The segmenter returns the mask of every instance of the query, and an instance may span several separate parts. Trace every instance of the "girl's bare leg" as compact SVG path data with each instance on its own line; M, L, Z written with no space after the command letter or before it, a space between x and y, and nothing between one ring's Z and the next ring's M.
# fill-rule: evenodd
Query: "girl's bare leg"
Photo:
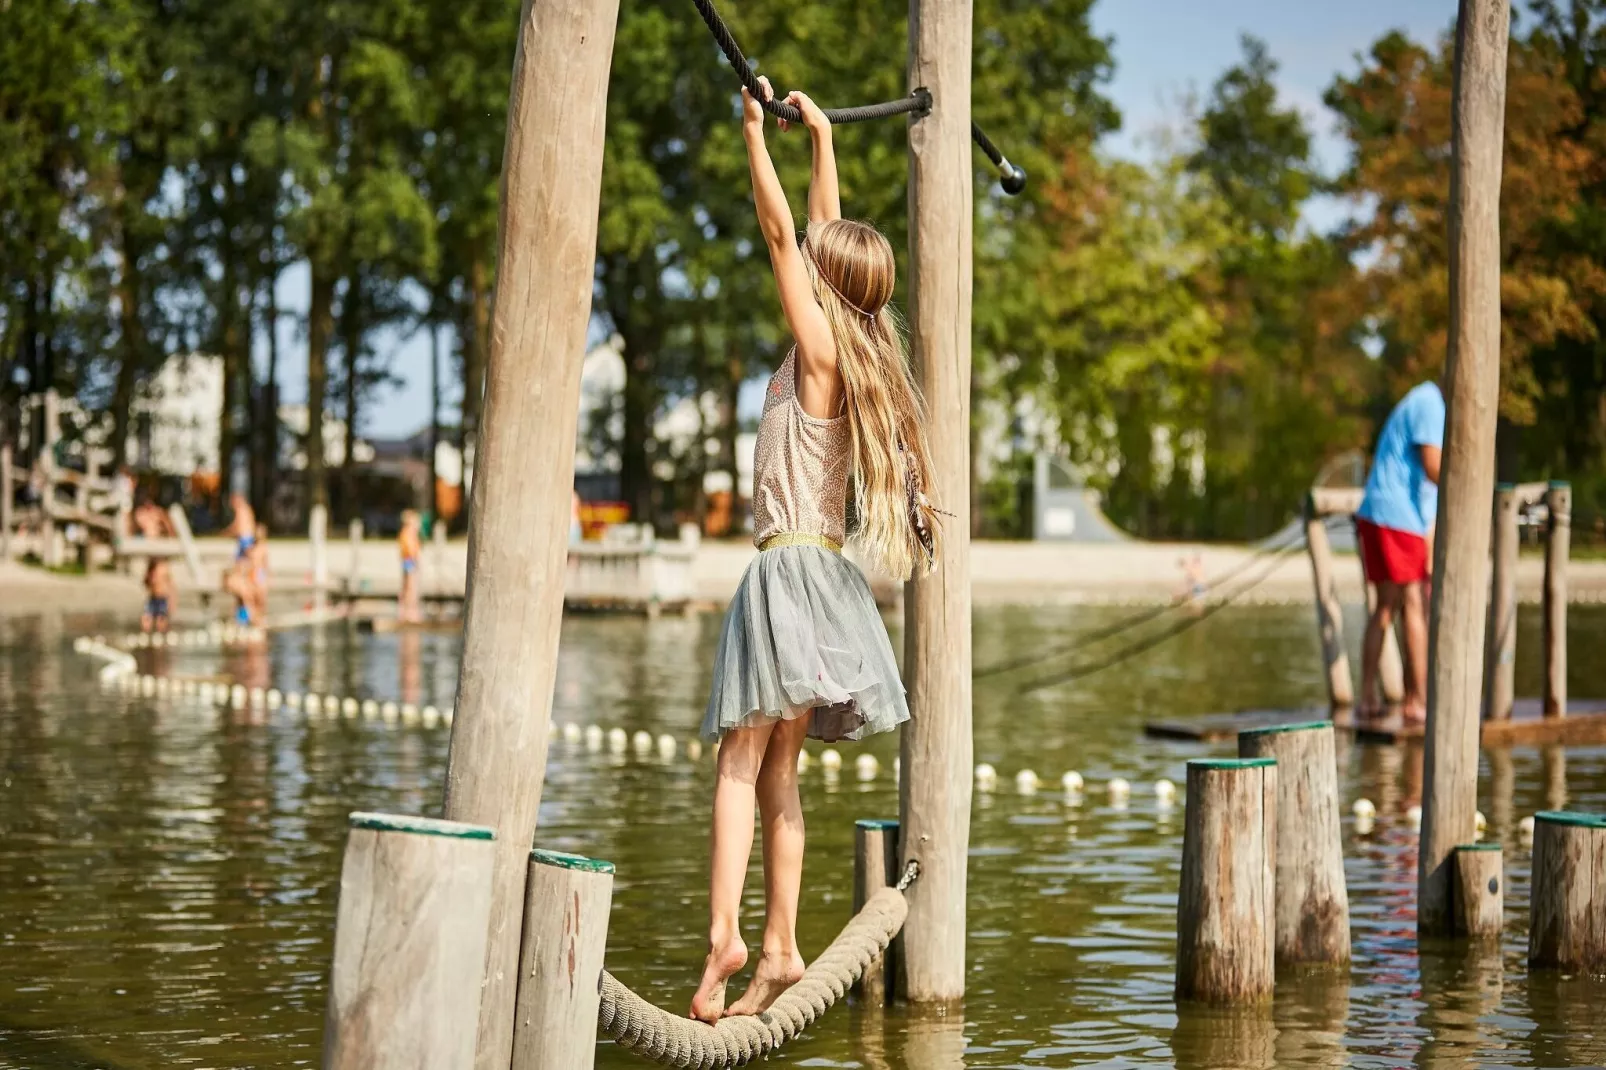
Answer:
M760 959L746 993L727 1012L732 1015L761 1014L803 976L805 965L796 940L796 924L803 863L805 834L797 775L797 755L807 734L810 714L777 723L772 730L757 782L757 797L761 818L766 896L766 920Z
M745 965L748 953L740 937L739 908L752 846L756 786L773 725L734 729L727 733L719 746L711 839L710 912L709 948L703 976L691 1004L690 1017L712 1023L724 1014L725 981Z

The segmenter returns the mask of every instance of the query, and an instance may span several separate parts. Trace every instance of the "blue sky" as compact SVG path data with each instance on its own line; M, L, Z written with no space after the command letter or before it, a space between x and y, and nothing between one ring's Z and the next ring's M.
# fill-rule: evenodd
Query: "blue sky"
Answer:
M1146 135L1178 119L1187 94L1204 95L1216 77L1240 56L1240 35L1249 32L1265 40L1273 57L1280 63L1279 86L1286 101L1296 104L1307 117L1323 168L1335 172L1344 162L1344 146L1333 134L1332 117L1321 104L1321 96L1336 75L1356 70L1356 56L1387 31L1399 28L1418 40L1433 40L1453 23L1455 0L1344 0L1333 4L1304 0L1100 0L1092 16L1097 33L1114 37L1115 78L1104 90L1122 110L1125 128L1108 140L1107 149L1125 156L1144 157ZM395 352L394 372L406 382L372 402L360 429L364 435L387 437L409 434L427 423L429 398L429 344L423 333L406 340L384 331L374 341L380 353ZM280 329L280 381L285 402L304 401L306 353L304 331L288 316ZM287 312L305 312L309 275L300 265L280 278L279 306ZM1341 206L1323 204L1309 214L1317 226L1341 214ZM444 418L455 419L456 392L451 387ZM266 338L258 339L258 360L265 360ZM993 132L1007 148L1008 130Z

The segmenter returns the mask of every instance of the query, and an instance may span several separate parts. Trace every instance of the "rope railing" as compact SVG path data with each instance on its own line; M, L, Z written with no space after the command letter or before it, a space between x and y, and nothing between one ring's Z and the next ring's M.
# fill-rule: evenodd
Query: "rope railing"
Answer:
M843 996L900 932L909 910L903 891L919 870L912 862L897 886L876 891L825 951L808 966L802 979L781 995L769 1010L759 1015L725 1017L713 1025L672 1014L642 999L605 970L602 975L598 1027L628 1051L664 1066L708 1070L741 1065L765 1055L798 1036Z
M711 0L693 0L700 15L743 85L769 114L791 123L802 122L800 110L779 99L764 100L757 75L715 7ZM916 88L907 96L879 103L840 108L821 108L832 124L847 124L911 113L921 116L929 112L933 99L925 88ZM1007 194L1017 195L1025 188L1026 172L1009 161L975 122L971 123L972 138L998 171L1001 185Z

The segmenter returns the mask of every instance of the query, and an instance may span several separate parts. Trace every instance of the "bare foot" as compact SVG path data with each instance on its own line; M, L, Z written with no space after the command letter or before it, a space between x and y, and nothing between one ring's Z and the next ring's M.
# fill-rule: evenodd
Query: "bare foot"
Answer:
M1405 724L1414 725L1424 725L1426 720L1426 710L1425 705L1417 702L1409 702L1402 707L1402 719Z
M780 996L803 977L805 970L804 959L794 950L790 955L762 953L753 977L741 999L728 1010L728 1016L758 1015L769 1009Z
M747 949L739 938L734 936L720 945L711 947L706 959L704 974L691 1003L689 1017L712 1024L726 1013L724 1005L727 980L745 966L747 959Z

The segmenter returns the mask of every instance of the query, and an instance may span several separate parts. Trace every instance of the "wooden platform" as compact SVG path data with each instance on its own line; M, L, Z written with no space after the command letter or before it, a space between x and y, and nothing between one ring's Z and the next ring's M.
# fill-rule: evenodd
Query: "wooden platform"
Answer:
M1606 744L1606 700L1582 700L1569 702L1567 717L1543 718L1539 699L1518 699L1511 720L1482 723L1481 744L1486 747L1556 743L1571 745ZM1328 719L1331 712L1322 706L1293 710L1263 710L1146 722L1145 735L1153 738L1205 743L1233 741L1240 731L1285 724ZM1359 742L1393 743L1421 739L1424 734L1423 725L1405 725L1397 712L1377 721L1358 723L1351 712L1345 709L1332 716L1335 729L1353 732Z

